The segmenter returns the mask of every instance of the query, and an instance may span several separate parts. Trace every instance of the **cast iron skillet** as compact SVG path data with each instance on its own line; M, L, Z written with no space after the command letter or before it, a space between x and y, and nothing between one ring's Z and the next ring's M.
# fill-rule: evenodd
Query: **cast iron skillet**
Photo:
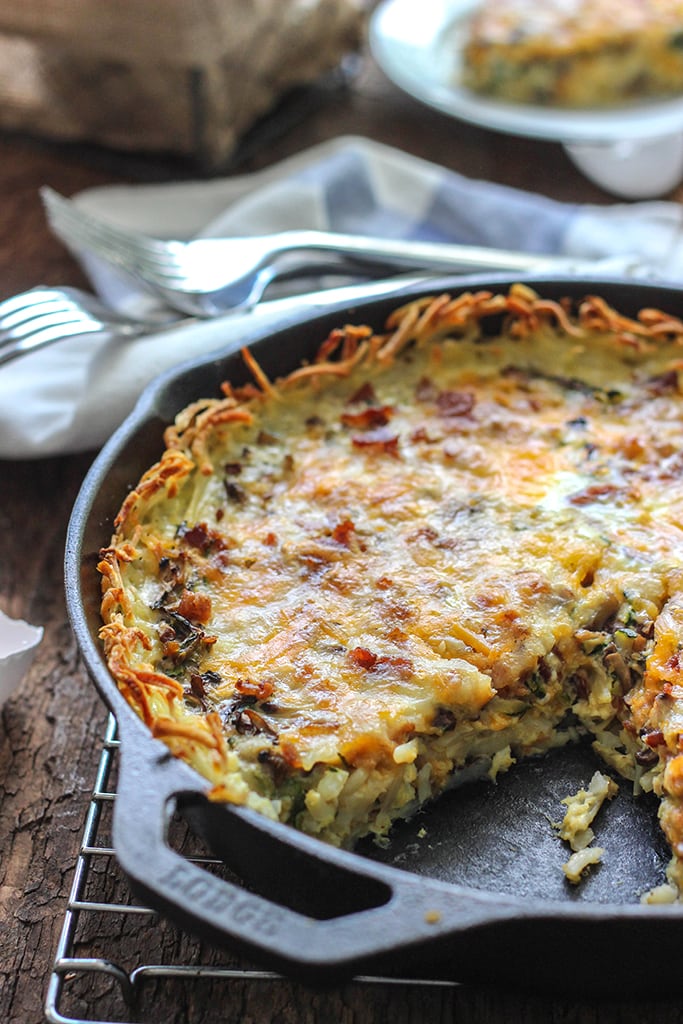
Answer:
M197 359L148 387L137 407L95 460L75 504L66 545L66 591L73 628L92 680L117 719L122 742L120 776L114 816L114 846L137 895L181 925L271 968L311 984L335 984L356 973L385 972L545 990L605 994L672 992L680 983L674 961L683 936L683 906L640 906L637 895L660 881L669 855L656 821L656 806L645 797L634 802L623 783L618 797L600 812L597 841L607 849L603 862L577 890L566 883L560 866L568 854L549 824L562 816L561 799L589 781L598 764L590 752L578 747L517 766L494 785L476 782L448 794L412 820L397 827L387 848L364 842L356 853L343 852L242 808L212 804L204 798L205 781L155 740L123 699L104 664L98 640L100 587L95 567L99 549L109 543L114 515L130 487L162 451L162 430L180 409L199 396L217 395L220 381L248 379L239 354ZM380 330L390 310L420 295L477 288L508 289L509 277L441 279L330 309L321 314L290 313L265 338L247 327L244 338L269 374L280 375L312 355L331 328L347 323L369 323ZM683 317L683 290L631 282L524 278L544 296L579 298L594 292L628 315L650 305ZM183 816L229 869L227 879L183 857L167 840L172 816Z

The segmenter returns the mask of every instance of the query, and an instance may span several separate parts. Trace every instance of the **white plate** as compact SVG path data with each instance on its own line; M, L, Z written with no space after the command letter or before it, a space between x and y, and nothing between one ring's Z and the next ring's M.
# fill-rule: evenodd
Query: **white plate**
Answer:
M466 22L478 0L386 0L375 11L370 21L369 42L376 61L391 80L404 91L428 105L452 116L496 131L566 143L599 143L652 139L683 130L683 97L630 104L617 110L569 110L499 102L481 98L460 84L460 60Z

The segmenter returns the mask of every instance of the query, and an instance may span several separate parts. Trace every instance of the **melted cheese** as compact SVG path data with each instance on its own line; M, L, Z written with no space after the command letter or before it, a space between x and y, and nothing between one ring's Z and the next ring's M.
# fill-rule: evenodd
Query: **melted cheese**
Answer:
M213 798L247 804L335 843L348 844L369 831L381 834L474 765L493 777L517 760L588 733L609 765L662 796L663 820L680 878L683 794L683 698L678 660L683 614L683 408L679 388L683 325L651 310L631 322L594 299L583 303L576 318L519 285L507 297L481 293L412 304L392 315L383 334L353 327L332 334L316 363L273 385L245 353L260 388L226 389L226 398L199 402L182 413L167 435L167 450L123 503L110 549L103 552L103 640L112 671L126 697L158 736L209 779ZM507 316L502 333L489 338L481 326L502 313Z

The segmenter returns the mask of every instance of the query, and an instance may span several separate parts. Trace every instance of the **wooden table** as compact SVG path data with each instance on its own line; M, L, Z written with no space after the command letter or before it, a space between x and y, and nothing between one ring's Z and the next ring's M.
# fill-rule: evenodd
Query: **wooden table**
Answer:
M44 626L46 632L34 665L20 692L5 705L0 722L0 1020L25 1024L43 1021L45 995L66 908L107 716L80 662L67 620L63 595L62 562L65 531L72 503L94 453L35 461L4 461L0 467L0 609ZM602 1024L683 1021L683 1009L674 1003L639 1005L631 1001L596 1003L583 1000L579 980L574 998L548 999L505 991L355 984L322 995L283 981L207 981L192 985L178 982L169 995L152 982L141 1006L132 1009L123 1004L118 983L98 974L65 982L64 1015L123 1020L229 1022L250 1021L421 1024L451 1021L500 1024L504 1022ZM252 151L236 169L242 174L339 134L363 134L474 177L503 182L566 201L605 203L611 200L579 175L559 145L498 135L447 119L398 92L366 58L352 86L323 98L264 149ZM84 146L58 145L17 137L1 137L0 150L0 298L38 284L85 284L79 269L45 227L37 189L46 183L67 195L91 185L192 176L193 169L180 161L126 157ZM82 939L84 952L114 950L124 963L142 953L148 962L197 956L204 962L227 962L162 922L140 922L114 913ZM113 861L99 869L99 884L109 888L111 899L123 898L125 883L117 877ZM567 967L580 978L581 949ZM679 951L666 951L679 971ZM529 971L542 970L542 964L529 963Z

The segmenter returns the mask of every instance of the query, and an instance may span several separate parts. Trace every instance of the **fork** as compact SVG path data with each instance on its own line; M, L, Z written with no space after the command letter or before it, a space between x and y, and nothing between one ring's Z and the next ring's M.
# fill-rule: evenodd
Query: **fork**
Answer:
M175 309L201 317L213 316L237 305L247 305L253 301L251 290L255 278L265 267L270 267L273 277L278 275L277 259L286 255L290 274L296 271L298 256L302 270L309 266L313 256L349 261L358 266L422 272L460 272L476 270L525 272L543 270L565 272L575 270L576 262L569 259L482 247L385 239L310 230L291 230L269 235L223 238L196 239L191 241L161 240L123 230L96 218L50 188L42 187L41 194L50 224L56 235L77 254L86 249L138 278Z
M37 287L9 298L0 304L0 366L25 354L69 337L88 334L106 334L123 339L132 339L143 334L155 333L168 328L169 324L140 322L121 315L107 307L91 294L76 288L55 288Z

